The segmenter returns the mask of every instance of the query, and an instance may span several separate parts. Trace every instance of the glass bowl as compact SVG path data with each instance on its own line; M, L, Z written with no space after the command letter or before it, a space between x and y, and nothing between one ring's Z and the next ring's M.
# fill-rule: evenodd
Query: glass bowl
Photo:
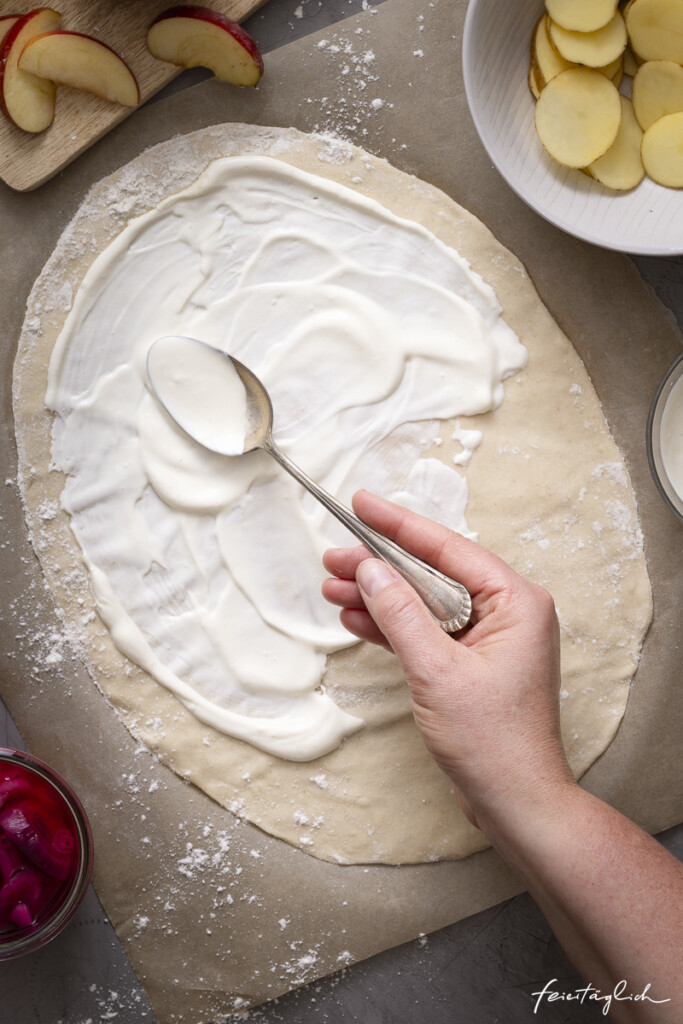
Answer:
M647 448L649 464L656 486L667 504L679 521L683 523L683 455L679 454L677 478L678 491L674 485L670 475L676 472L672 459L672 449L675 443L671 435L674 428L673 420L674 410L680 416L676 433L681 435L683 419L683 353L672 364L660 382L651 405L647 425ZM683 454L683 436L679 438L677 451Z
M87 816L77 796L65 780L48 765L28 753L0 746L0 962L36 951L59 934L74 915L87 890L93 868L93 839Z

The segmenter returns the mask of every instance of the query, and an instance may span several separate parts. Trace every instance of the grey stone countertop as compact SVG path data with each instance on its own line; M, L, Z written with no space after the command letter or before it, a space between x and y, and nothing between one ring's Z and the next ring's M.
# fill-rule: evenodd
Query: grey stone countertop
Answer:
M247 1019L266 1024L452 1024L462 1021L468 1024L521 1024L537 1019L545 1024L594 1024L605 1019L600 1004L579 999L545 1002L536 1015L534 994L555 978L557 991L575 995L585 984L563 952L541 912L526 893L413 942L391 949L249 1013ZM0 965L0 1024L155 1024L154 1015L115 932L91 887L75 918L61 935L40 952ZM271 0L245 24L264 52L353 15L365 7L365 0ZM634 259L640 273L674 315L683 331L683 256ZM23 748L22 739L0 700L0 745ZM683 825L657 836L662 843L683 860ZM203 71L186 72L168 88L176 90L202 79Z

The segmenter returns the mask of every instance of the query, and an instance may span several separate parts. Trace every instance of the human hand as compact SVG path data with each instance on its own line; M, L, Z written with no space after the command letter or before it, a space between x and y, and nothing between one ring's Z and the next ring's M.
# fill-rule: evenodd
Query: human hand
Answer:
M636 992L652 990L652 1002L614 1002L612 1015L623 1024L667 1023L680 1020L680 895L683 891L680 864L662 846L627 819L575 783L562 748L559 725L559 632L553 601L545 590L522 579L499 558L446 528L370 494L360 491L354 498L354 509L365 522L469 589L473 600L472 624L456 638L446 635L410 586L391 569L361 548L331 550L324 556L325 567L335 576L322 586L326 599L342 607L341 621L356 636L392 648L402 664L410 690L415 719L429 750L456 785L465 813L486 835L532 893L571 959L597 993L612 993L629 978Z
M341 622L359 638L391 648L401 662L410 689L415 720L432 755L457 786L468 819L486 831L486 822L495 821L498 811L533 802L554 785L574 784L561 743L559 723L559 631L552 597L541 588L522 579L506 563L478 545L429 520L362 490L354 496L353 507L362 520L446 575L463 582L473 597L472 625L456 639L445 634L409 584L364 548L328 550L323 564L335 578L326 581L322 591L327 600L342 607Z

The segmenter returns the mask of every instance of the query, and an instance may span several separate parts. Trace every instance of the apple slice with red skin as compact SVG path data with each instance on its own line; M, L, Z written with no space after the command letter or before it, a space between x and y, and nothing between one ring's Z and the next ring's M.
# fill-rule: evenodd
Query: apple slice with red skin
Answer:
M213 72L218 80L241 86L253 86L258 82L263 72L263 60L256 43L240 25L220 12L202 6L190 5L181 5L164 10L152 23L147 34L147 46L153 56L183 67L207 67Z
M102 99L132 107L138 106L140 97L138 85L133 73L123 59L116 54L109 46L88 35L65 31L54 31L41 34L31 39L22 50L18 63L20 69L61 84L92 93Z
M20 16L18 15L4 15L0 17L0 47L9 30L16 22Z
M27 42L35 36L58 28L61 21L61 14L49 8L37 8L21 17L9 28L0 46L0 107L8 118L18 127L33 133L42 131L50 125L54 117L56 88L53 82L22 70L18 66L18 60Z

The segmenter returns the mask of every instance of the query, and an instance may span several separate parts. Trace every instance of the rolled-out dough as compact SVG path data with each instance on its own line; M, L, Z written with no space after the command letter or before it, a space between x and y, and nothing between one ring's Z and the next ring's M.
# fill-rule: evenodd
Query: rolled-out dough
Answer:
M223 124L154 147L94 187L62 237L31 293L15 366L14 396L21 488L33 544L63 619L66 636L77 646L99 688L115 706L132 733L180 775L192 781L226 808L319 858L346 863L413 863L466 856L487 846L486 839L463 818L451 786L428 756L412 720L406 689L396 660L385 652L363 645L336 653L328 663L325 686L340 706L365 719L367 726L321 760L303 763L286 762L201 725L172 695L119 653L94 611L87 576L66 515L58 505L65 478L50 468L52 417L44 406L47 364L79 283L91 262L128 221L192 182L218 156L264 153L361 191L401 216L418 221L462 254L496 291L508 323L529 350L529 368L507 382L504 403L493 412L458 425L483 430L484 440L465 471L469 488L468 523L481 540L527 576L549 588L555 598L562 627L562 729L574 774L580 776L611 742L623 715L642 640L651 618L651 597L634 499L625 464L610 435L598 400L581 360L540 301L521 264L496 241L485 226L441 192L344 142L285 129ZM442 426L443 443L428 454L448 460L458 451L453 422Z

